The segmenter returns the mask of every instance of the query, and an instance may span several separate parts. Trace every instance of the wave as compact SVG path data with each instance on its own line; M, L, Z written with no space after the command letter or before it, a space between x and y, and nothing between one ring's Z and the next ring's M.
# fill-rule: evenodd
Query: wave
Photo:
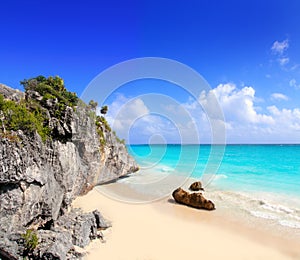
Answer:
M291 209L285 206L279 205L274 205L266 203L261 207L267 210L273 211L279 213L285 213L289 214L294 213L294 210Z
M280 225L292 228L300 229L300 222L295 221L281 220L279 221Z
M214 180L225 179L229 178L228 177L227 175L223 174L216 174L214 178Z
M174 170L174 168L167 166L161 166L163 167L159 167L156 169L162 172L173 172Z
M249 220L256 221L252 217L256 218L263 219L267 221L272 221L272 225L282 226L294 229L294 228L299 229L300 227L300 210L292 201L288 201L287 198L278 197L278 194L266 193L262 194L256 193L252 193L229 191L220 191L215 189L212 190L210 195L211 199L215 201L224 207L229 208L236 212L238 209L243 215L249 217ZM284 203L286 205L281 205Z
M250 211L250 214L256 217L267 219L274 219L272 220L278 219L278 217L272 214L260 211Z

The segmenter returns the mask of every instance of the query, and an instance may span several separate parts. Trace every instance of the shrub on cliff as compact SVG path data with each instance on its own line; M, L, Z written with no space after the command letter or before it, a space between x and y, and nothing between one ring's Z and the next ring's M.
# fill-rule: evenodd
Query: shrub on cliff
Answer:
M58 102L65 107L65 106L69 106L74 108L77 104L78 100L76 93L70 92L65 88L63 79L57 76L53 77L51 77L51 76L47 78L43 76L38 76L38 77L25 80L21 81L21 83L24 87L25 88L25 92L31 91L35 91L37 92L45 98L43 99L57 98Z
M98 105L98 103L96 101L92 100L90 100L89 105L91 109L96 110L96 109Z
M106 105L102 107L100 111L100 113L105 115L106 114L108 110L108 105L107 107Z
M66 108L71 107L74 109L77 104L79 99L76 94L77 93L70 92L65 88L63 79L57 76L53 77L49 77L47 78L43 76L39 76L37 77L22 81L21 82L25 89L25 93L27 93L27 96L31 94L31 92L38 92L43 99L39 101L42 106L51 107L50 111L51 115L59 119L63 119L65 114Z
M27 229L25 234L22 235L22 236L24 240L25 250L26 248L27 253L33 250L37 247L38 243L38 237L36 233L32 230L31 229Z
M70 107L74 109L78 102L78 98L76 94L68 91L65 87L62 79L58 76L45 78L44 76L38 76L38 77L22 81L21 84L25 87L26 99L18 102L6 99L4 99L3 95L0 95L0 135L7 134L7 132L21 130L28 134L37 131L43 141L44 141L51 136L51 130L49 127L49 112L52 117L55 117L60 120L64 119L67 107Z
M48 127L44 127L44 119L43 115L41 111L38 107L33 108L32 106L29 110L29 104L24 100L18 103L10 100L5 100L0 93L0 107L1 119L0 117L1 123L0 128L2 128L2 132L11 131L11 130L15 131L20 130L24 131L26 133L30 133L36 130L44 141L47 137L50 131Z
M55 131L57 126L58 125L49 124L51 118L56 118L56 124L68 124L70 119L67 107L74 109L78 105L83 105L91 110L87 112L89 117L95 122L101 145L103 147L106 143L104 131L111 132L112 130L104 116L108 110L108 106L102 106L100 112L102 116L96 116L96 110L98 103L92 100L90 101L88 106L75 95L77 94L70 92L65 88L63 79L57 76L51 77L38 76L38 77L23 80L21 83L25 88L26 98L19 101L14 101L6 99L0 94L0 135L3 137L10 137L11 140L15 140L13 131L21 130L27 134L32 133L36 131L41 137L44 142L49 138L62 140L66 140L72 136L71 131L62 133ZM118 142L125 143L125 141L118 138L114 132L114 134Z

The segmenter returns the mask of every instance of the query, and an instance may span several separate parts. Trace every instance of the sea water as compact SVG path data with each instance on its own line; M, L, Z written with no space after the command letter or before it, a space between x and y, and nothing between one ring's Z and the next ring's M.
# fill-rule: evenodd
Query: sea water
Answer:
M150 177L151 181L158 180L167 176L185 176L188 178L200 180L206 175L210 176L209 181L204 181L205 189L209 192L208 195L222 207L229 207L236 208L254 218L269 220L274 224L293 229L300 233L300 145L228 145L224 146L198 145L130 145L128 150L141 167L141 177L145 180ZM143 177L143 172L146 173Z

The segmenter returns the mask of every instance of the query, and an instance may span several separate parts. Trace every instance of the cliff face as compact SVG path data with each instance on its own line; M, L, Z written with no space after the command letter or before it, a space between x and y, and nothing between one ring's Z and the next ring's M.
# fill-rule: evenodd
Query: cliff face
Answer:
M90 107L80 102L75 108L67 107L60 118L54 116L56 100L55 99L44 102L43 108L47 115L48 121L48 126L51 131L51 139L43 140L37 132L27 134L20 130L12 131L8 134L2 131L0 143L0 250L11 256L17 257L26 245L22 244L22 235L28 229L39 229L37 233L40 239L50 232L50 236L61 237L64 224L59 224L62 217L66 218L72 201L78 196L87 192L96 185L113 180L137 170L138 168L133 159L128 155L125 145L117 140L116 136L103 125L99 125L106 142L101 144L95 123L95 116ZM24 98L24 94L0 84L0 93L6 98L18 102ZM34 252L43 258L53 251L53 243L49 245L49 239L43 238ZM65 234L66 254L73 250L73 245L84 246L88 243L75 243L73 231L69 235L71 240L67 242L68 233ZM32 91L26 91L26 100L34 100L41 101L43 97L38 92ZM89 215L87 222L99 228L96 215ZM54 249L59 256L52 255L52 257L65 258L64 253ZM91 228L87 227L88 232L86 236L91 237ZM73 221L77 214L72 214Z

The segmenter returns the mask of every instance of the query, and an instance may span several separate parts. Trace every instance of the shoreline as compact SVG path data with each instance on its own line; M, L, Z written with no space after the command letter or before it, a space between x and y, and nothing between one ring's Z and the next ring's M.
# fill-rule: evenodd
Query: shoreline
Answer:
M86 259L127 259L179 259L198 256L214 259L299 259L300 255L300 243L296 240L279 237L266 230L262 230L258 227L251 227L243 223L243 219L236 219L227 214L225 209L216 210L211 212L190 208L173 202L170 197L151 203L141 204L126 203L109 198L105 193L105 185L96 187L86 195L77 198L73 203L73 207L79 207L86 211L98 209L108 220L112 221L112 228L104 231L105 244L98 240L92 242L86 249L88 253ZM119 188L117 183L111 183L110 188Z

